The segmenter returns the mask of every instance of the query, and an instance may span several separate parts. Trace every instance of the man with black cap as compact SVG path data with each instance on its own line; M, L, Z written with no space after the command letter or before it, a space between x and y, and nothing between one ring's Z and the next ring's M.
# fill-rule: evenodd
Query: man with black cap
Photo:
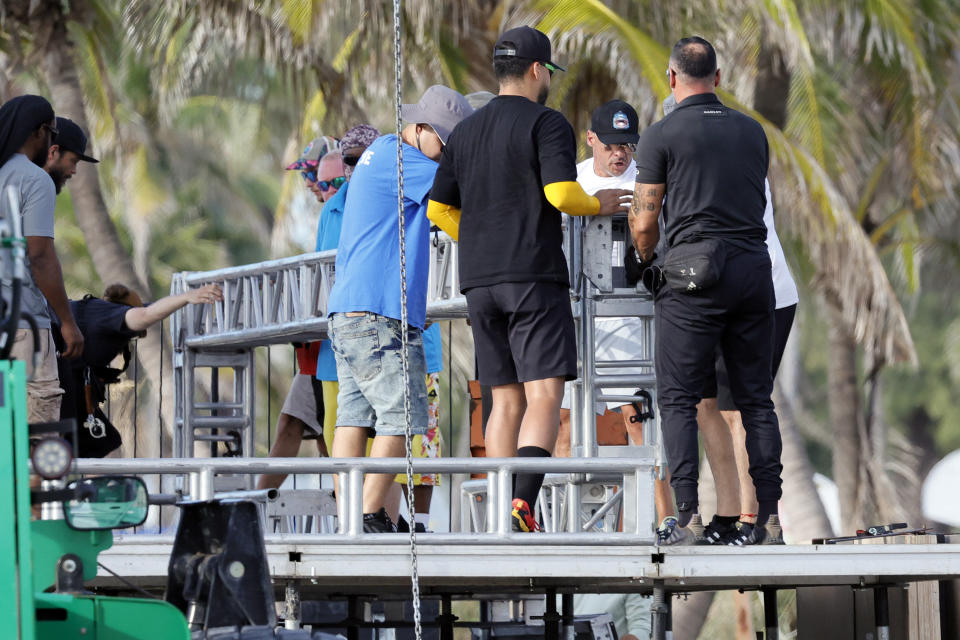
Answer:
M667 195L664 223L668 248L662 266L665 283L656 294L656 369L663 436L678 510L678 525L685 526L696 512L699 457L697 411L719 345L726 365L733 399L743 418L750 469L759 503L757 527L762 527L776 513L781 491L781 438L771 397L774 326L774 295L764 219L769 148L763 128L754 120L720 103L714 91L721 78L713 45L697 36L679 40L672 50L668 72L677 110L647 128L638 143L635 198L629 219L640 271L652 263L660 234L658 220ZM728 507L733 513L715 516L703 534L709 543L724 544L739 535L736 503Z
M58 133L56 139L49 149L44 168L53 180L57 195L61 191L66 181L70 179L76 172L79 161L99 164L99 160L85 154L88 140L82 129L73 121L67 118L58 116L56 120Z
M630 191L607 188L590 197L576 181L576 140L572 126L560 113L544 106L553 73L564 69L551 61L551 43L544 33L525 25L502 33L494 48L494 71L500 86L498 96L457 127L451 136L434 182L428 216L460 243L459 264L462 291L466 296L477 355L480 384L492 386L493 404L485 435L486 453L492 457L549 457L555 446L564 381L577 376L577 353L569 293L569 276L562 248L561 211L577 216L625 212ZM514 531L530 531L538 529L532 510L543 479L542 474L517 474L512 513Z
M33 343L27 322L21 320L10 355L26 362L30 380L27 385L29 423L59 421L62 390L59 385L56 352L51 332L51 308L59 319L65 344L62 356L68 358L79 356L83 347L83 337L74 320L64 286L61 266L54 245L54 211L56 188L50 177L42 168L58 132L54 111L48 101L39 96L26 95L11 99L0 108L0 214L7 219L12 213L7 195L7 187L14 187L26 245L27 268L21 287L21 309L35 318L40 334L40 361L37 369L33 369ZM2 292L4 300L9 304L13 295L9 260L4 252Z
M361 457L365 454L368 436L374 434L371 457L401 457L404 453L407 410L409 406L413 434L424 435L428 426L428 400L425 382L426 366L422 335L426 318L426 295L429 261L429 221L426 216L427 201L437 165L454 126L474 111L462 95L442 85L428 87L418 103L403 105L402 115L407 124L399 134L403 153L407 330L409 390L404 386L401 344L403 334L398 225L397 134L380 136L362 153L352 174L343 217L336 262L336 279L328 302L329 326L339 383L337 420L333 444L333 457ZM363 486L363 529L368 532L387 532L397 530L382 506L395 477L391 474L367 474ZM404 400L410 394L409 405Z

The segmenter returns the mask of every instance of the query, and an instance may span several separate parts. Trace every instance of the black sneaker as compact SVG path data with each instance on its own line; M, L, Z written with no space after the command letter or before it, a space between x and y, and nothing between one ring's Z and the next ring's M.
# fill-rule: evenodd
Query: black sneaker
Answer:
M397 528L386 513L385 509L381 507L376 513L367 513L363 514L363 533L393 533L397 532Z
M764 544L767 534L767 530L763 527L756 526L756 524L747 522L735 522L736 533L729 538L728 546L744 546Z
M738 531L735 525L723 525L718 522L715 515L710 523L704 527L703 536L696 541L696 544L703 545L714 545L725 546L731 543L733 539L737 536Z

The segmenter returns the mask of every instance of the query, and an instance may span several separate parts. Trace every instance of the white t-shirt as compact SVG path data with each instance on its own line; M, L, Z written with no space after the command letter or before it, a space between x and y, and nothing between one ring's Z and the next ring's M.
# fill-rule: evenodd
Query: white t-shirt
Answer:
M796 285L793 279L775 228L772 199L769 181L765 181L766 208L764 214L764 221L767 228L767 235L766 242L770 256L772 267L772 273L775 296L775 308L779 309L798 304L799 299Z
M6 190L11 186L15 189L22 222L23 237L38 236L54 238L54 212L56 192L52 178L40 167L29 160L25 155L16 153L0 169L0 217L9 218L10 212ZM25 259L26 266L22 287L21 309L35 317L39 328L50 328L50 316L46 299L35 284L29 266L29 259ZM2 292L3 297L9 304L12 294L10 279L12 272L12 264L8 252L3 252L2 265L3 269ZM27 322L21 319L20 328L29 328Z
M637 338L643 331L642 321L636 317L608 317L595 319L595 351L597 360L626 360L641 359L643 355L640 349L641 342ZM633 191L637 169L635 161L631 159L630 165L621 176L611 177L599 176L594 172L592 157L577 165L578 182L588 194L593 195L599 190L615 188ZM632 395L636 388L606 388L603 393L613 395ZM611 409L625 404L621 402L596 402L597 413L602 414L605 409ZM616 249L616 244L611 264L623 265L623 256ZM568 409L570 404L570 386L568 383L561 407ZM616 372L622 374L643 373L635 369L624 369Z
M764 222L767 228L767 243L772 265L772 273L777 309L798 304L798 291L789 269L782 247L775 229L772 199L769 180L765 180L766 206L764 214ZM592 157L577 165L578 181L587 193L592 195L600 189L617 188L633 190L637 171L636 164L633 160L623 175L616 177L601 177L594 172L594 161Z

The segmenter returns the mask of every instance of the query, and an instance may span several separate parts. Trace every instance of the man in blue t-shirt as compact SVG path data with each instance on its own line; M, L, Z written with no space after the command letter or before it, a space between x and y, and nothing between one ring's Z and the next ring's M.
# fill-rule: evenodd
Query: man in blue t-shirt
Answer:
M396 134L379 137L361 156L352 177L343 218L336 265L336 279L328 304L329 330L336 359L339 384L337 426L333 446L333 457L363 457L369 432L375 435L370 455L374 457L400 457L404 454L406 417L404 380L401 356L402 333L401 316L402 303L399 249ZM426 216L427 201L444 144L455 125L473 112L465 98L454 90L435 84L426 91L417 105L403 105L403 117L407 124L400 133L403 154L407 328L411 418L413 434L423 434L427 428L426 370L422 338L426 314L430 222ZM396 530L382 506L394 476L390 474L370 474L365 477L363 496L364 532L383 532Z

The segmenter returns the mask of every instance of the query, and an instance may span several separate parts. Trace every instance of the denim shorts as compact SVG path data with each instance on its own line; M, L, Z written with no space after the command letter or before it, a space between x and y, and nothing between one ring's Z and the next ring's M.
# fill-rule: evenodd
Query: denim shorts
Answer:
M373 428L377 435L397 436L405 434L404 386L401 353L401 321L371 313L356 317L336 312L329 318L329 332L336 361L339 388L336 426ZM428 429L428 402L425 382L426 366L421 329L408 327L408 352L412 433L423 435Z

